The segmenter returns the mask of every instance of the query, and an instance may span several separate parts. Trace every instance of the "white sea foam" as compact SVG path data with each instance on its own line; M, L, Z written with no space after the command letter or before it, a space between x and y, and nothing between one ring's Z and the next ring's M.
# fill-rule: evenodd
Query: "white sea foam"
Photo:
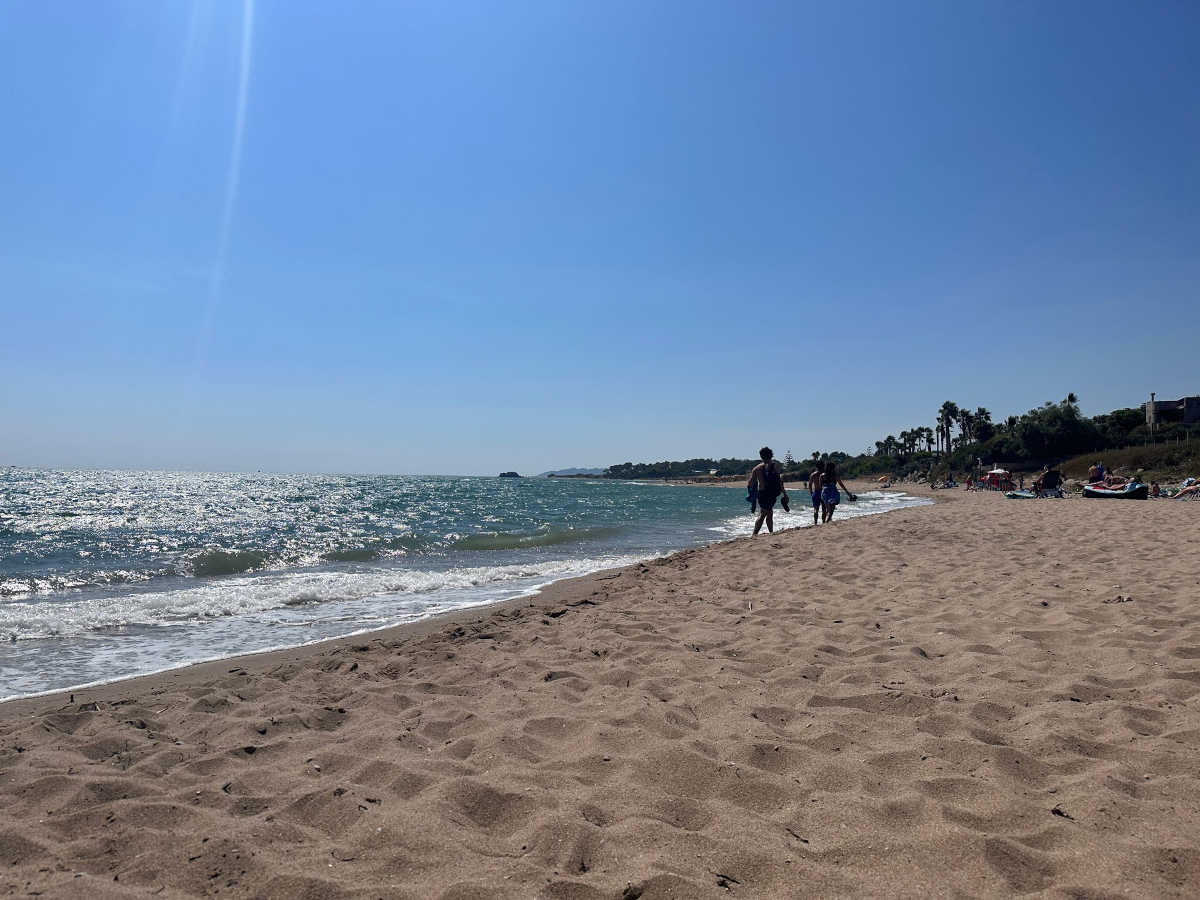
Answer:
M470 592L488 602L498 594L516 594L551 581L634 562L636 557L609 556L528 564L464 567L444 571L398 568L382 568L359 572L306 571L223 578L170 590L131 592L63 598L55 602L11 601L0 605L0 635L11 641L77 635L108 628L131 626L170 626L283 609L357 601L375 597L444 594Z
M843 496L836 513L834 521L884 513L892 510L931 504L931 500L910 495L903 492L873 490L856 494L857 500L852 502ZM813 526L812 507L807 492L794 491L790 512L785 512L781 507L776 506L773 519L776 530ZM712 531L732 537L752 534L755 517L749 514L747 505L747 512L713 527Z
M13 603L0 606L0 633L8 632L10 641L0 646L0 700L114 681L207 661L360 634L457 610L535 594L551 582L636 562L636 557L615 555L541 564L462 568L444 572L410 570L349 573L314 572L227 579L177 590L59 603L56 615L46 615L43 605Z

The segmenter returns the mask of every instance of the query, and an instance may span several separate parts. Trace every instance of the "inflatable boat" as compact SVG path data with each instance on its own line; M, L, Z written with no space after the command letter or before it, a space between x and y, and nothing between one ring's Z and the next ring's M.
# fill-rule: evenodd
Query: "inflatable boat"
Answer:
M1083 489L1083 497L1088 498L1105 498L1147 500L1149 493L1149 486L1141 483L1131 483L1115 490L1097 485L1086 485Z

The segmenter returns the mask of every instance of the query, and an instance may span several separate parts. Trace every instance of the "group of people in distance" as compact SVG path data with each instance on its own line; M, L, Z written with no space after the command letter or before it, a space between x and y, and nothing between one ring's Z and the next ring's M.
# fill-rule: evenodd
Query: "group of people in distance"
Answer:
M752 515L757 505L758 515L752 532L757 535L765 522L769 533L773 533L773 511L775 503L780 500L785 511L790 511L790 502L783 479L782 468L774 456L770 447L764 447L758 452L762 461L751 471L747 485ZM851 501L857 498L838 477L836 466L832 461L824 462L818 461L807 482L807 488L812 495L813 525L830 521L841 499L838 486L845 492Z
M1114 489L1119 489L1128 485L1139 483L1137 477L1127 478L1106 470L1103 462L1098 461L1089 467L1087 479L1089 485ZM1200 480L1190 477L1184 480L1179 490L1173 494L1169 491L1164 491L1156 480L1152 481L1149 487L1149 497L1154 498L1169 497L1173 499L1186 499L1193 498L1200 499Z
M1087 478L1087 483L1091 485L1116 489L1123 487L1130 482L1130 480L1105 469L1103 462L1096 462L1089 467Z

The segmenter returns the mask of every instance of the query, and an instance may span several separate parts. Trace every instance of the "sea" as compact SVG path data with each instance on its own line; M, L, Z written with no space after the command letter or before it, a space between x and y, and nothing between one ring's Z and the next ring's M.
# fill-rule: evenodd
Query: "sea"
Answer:
M742 489L594 479L205 473L7 468L0 471L0 700L89 685L250 652L298 646L536 593L552 582L750 533L753 521ZM838 519L875 514L929 502L897 491L871 491L839 507ZM792 490L792 513L777 509L776 528L812 525L808 493Z

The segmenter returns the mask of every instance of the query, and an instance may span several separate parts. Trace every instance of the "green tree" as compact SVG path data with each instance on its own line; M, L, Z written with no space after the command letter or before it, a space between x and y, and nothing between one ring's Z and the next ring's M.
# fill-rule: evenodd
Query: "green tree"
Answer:
M959 416L959 407L953 401L945 401L940 409L937 417L938 421L939 437L944 452L948 454L951 448L951 428Z
M1124 408L1094 417L1092 421L1098 429L1103 445L1107 447L1119 447L1140 441L1144 435L1145 423L1145 412L1139 408ZM1142 432L1135 436L1134 431L1140 428Z
M1048 403L1023 415L1017 423L1015 435L1021 446L1023 454L1027 459L1043 462L1087 452L1095 448L1101 441L1101 432L1092 421L1080 415L1077 404L1065 400L1059 404Z
M973 439L974 431L974 416L968 409L963 409L959 411L958 422L960 430L960 444L969 442Z
M982 407L977 407L973 414L973 424L974 422L973 435L976 442L985 442L991 438L995 433L995 428L993 424L990 411Z

